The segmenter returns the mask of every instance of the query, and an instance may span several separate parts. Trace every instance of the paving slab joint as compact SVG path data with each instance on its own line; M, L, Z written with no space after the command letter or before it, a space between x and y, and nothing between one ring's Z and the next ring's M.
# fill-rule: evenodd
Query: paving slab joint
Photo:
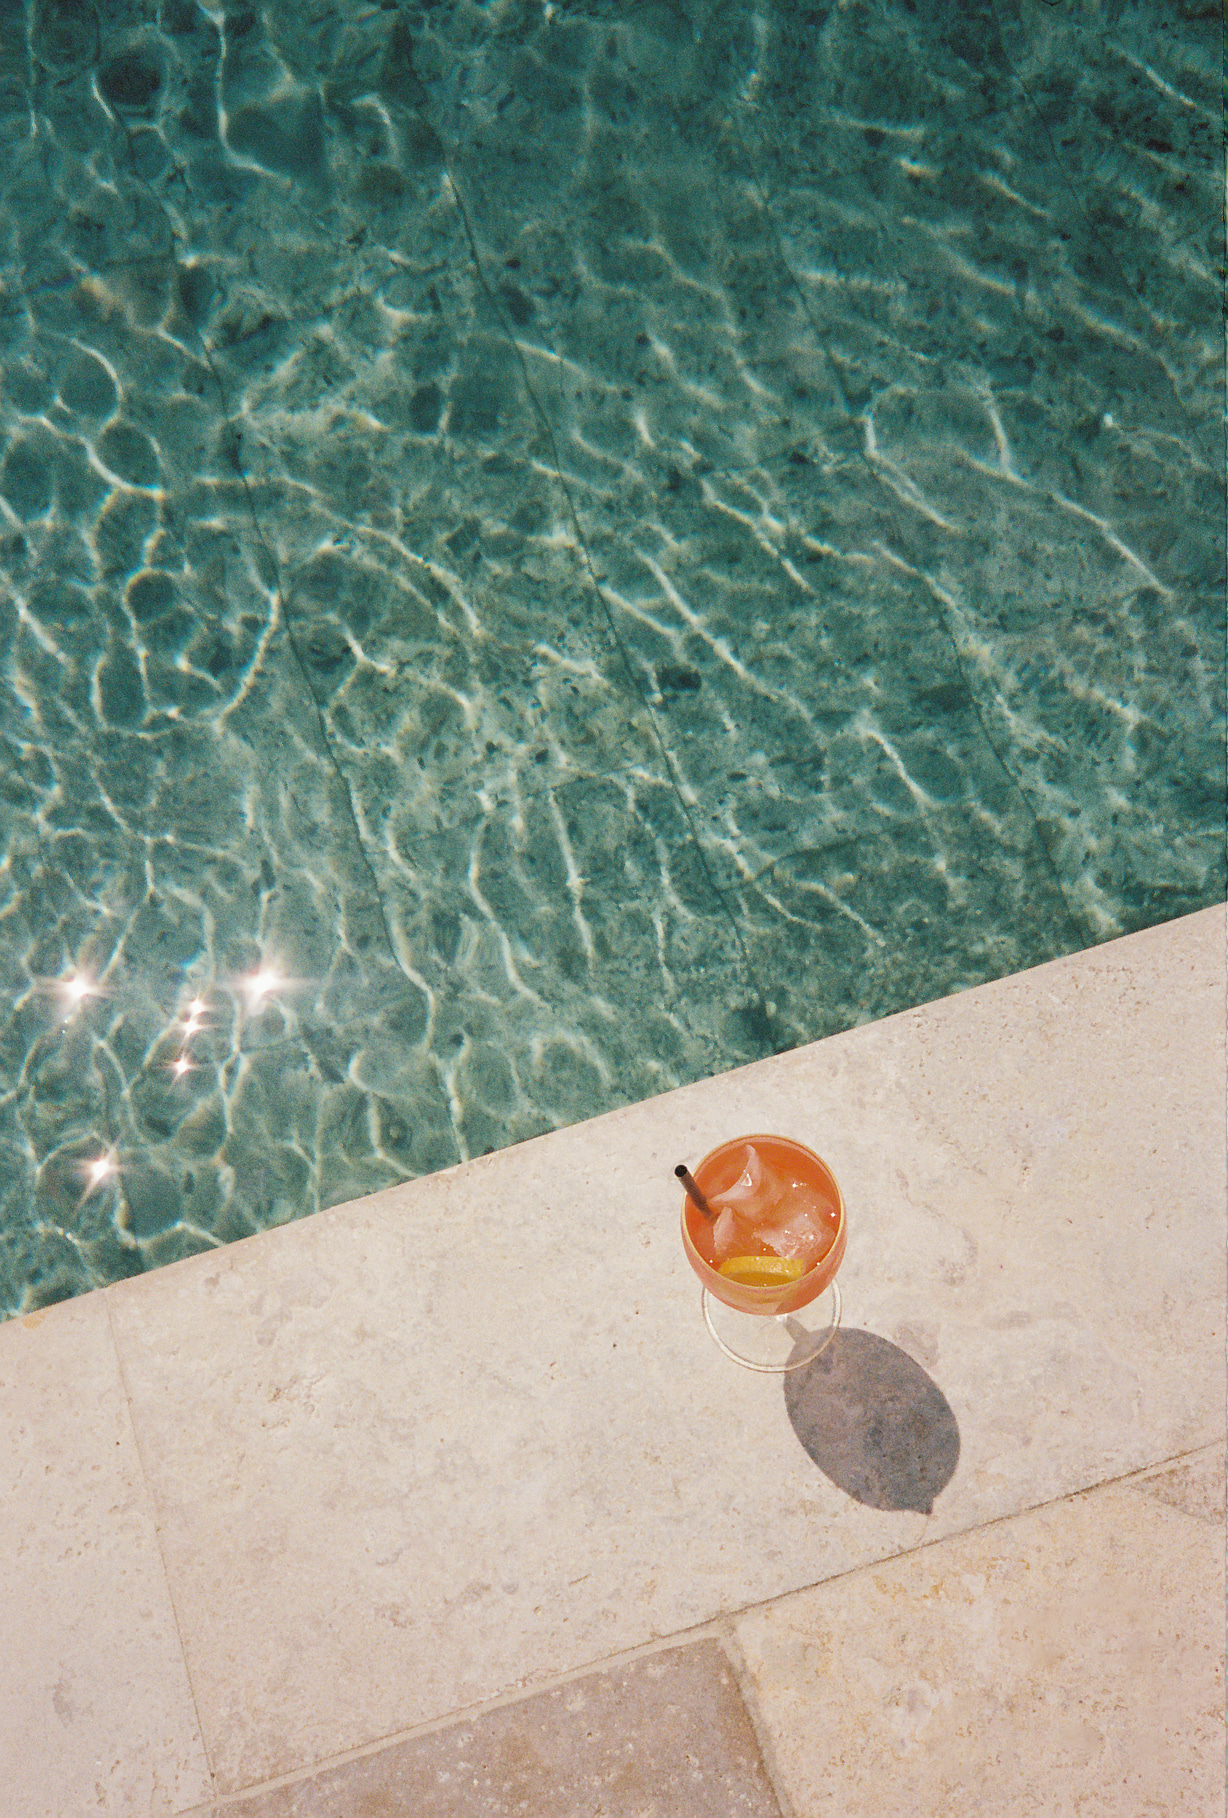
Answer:
M784 1775L778 1762L773 1734L762 1713L753 1676L749 1670L736 1631L734 1620L726 1618L715 1624L715 1632L732 1672L757 1743L764 1771L782 1818L799 1818L787 1789Z
M218 1794L216 1768L201 1712L201 1703L184 1640L183 1622L170 1563L167 1558L161 1517L139 1425L133 1405L123 1349L113 1316L112 1290L108 1287L101 1292L135 1456L151 1518L155 1544L165 1583L170 1610L197 1732L209 1777L211 1799L216 1801Z

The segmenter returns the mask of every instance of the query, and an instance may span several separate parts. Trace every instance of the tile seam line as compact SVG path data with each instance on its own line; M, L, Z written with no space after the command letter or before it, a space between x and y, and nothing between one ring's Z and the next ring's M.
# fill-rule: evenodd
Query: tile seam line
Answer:
M1055 1508L1103 1490L1142 1484L1169 1467L1213 1453L1222 1457L1228 1450L1228 1438L1213 1441L1130 1473L1065 1494L1046 1503L945 1535L884 1559L793 1592L788 1592L715 1620L759 1747L763 1766L784 1818L800 1818L789 1795L785 1776L777 1760L776 1739L761 1709L757 1686L738 1637L738 1623L744 1617L799 1596L807 1595L827 1584L896 1559L904 1559L938 1545L984 1531L1045 1508ZM1197 1522L1201 1517L1188 1516Z
M145 1496L149 1510L186 1683L191 1700L197 1735L209 1778L211 1800L216 1798L217 1784L214 1764L202 1717L200 1701L188 1657L175 1587L163 1540L163 1530L151 1475L147 1464L141 1429L132 1400L123 1348L112 1313L112 1285L102 1289L113 1350Z
M721 1618L713 1618L598 1659L521 1689L514 1689L386 1734L382 1737L336 1753L267 1780L255 1782L232 1792L215 1795L213 1805L182 1808L175 1818L205 1818L205 1813L221 1812L253 1797L303 1783L313 1776L380 1754L384 1751L467 1722L476 1722L486 1715L562 1689L604 1671L610 1671L679 1647L710 1639L721 1645Z
M1044 135L1054 164L1060 172L1065 185L1090 237L1099 249L1111 258L1131 298L1143 326L1143 338L1148 339L1154 332L1145 304L1115 250L1108 246L1093 224L1086 204L1057 149L1051 129L1044 120L1027 84L1016 68L1006 45L996 0L989 0L1002 51L1003 59L1023 94L1035 124ZM1172 393L1185 417L1191 436L1211 464L1211 450L1202 440L1203 426L1177 385L1165 362L1159 361ZM1081 23L1075 29L1082 30Z
M758 1748L764 1774L779 1811L779 1818L805 1818L797 1810L789 1793L785 1775L778 1760L777 1744L762 1710L753 1679L737 1636L735 1618L725 1618L720 1621L720 1642Z
M631 696L646 714L672 791L710 889L728 923L741 956L747 980L768 1023L767 994L752 963L739 922L715 876L681 786L680 778L665 742L656 711L637 682L632 664L597 575L569 482L564 475L553 424L535 393L521 346L509 329L488 283L461 190L446 164L449 185L466 235L479 283L498 315L502 328L514 351L532 408L550 442L555 476L567 506L582 563L619 656Z
M1075 936L1075 950L1098 944L1094 936L1082 929L1041 829L1038 812L1028 791L1010 768L989 729L982 706L971 683L951 624L931 586L925 590L930 593L929 614L950 646L955 667L986 746L1031 823L1042 866L1055 893L1069 932ZM815 342L822 352L850 421L860 421L850 406L841 372L831 353L828 339L812 312L811 299L785 253L768 191L742 134L736 103L727 116L770 229L777 258L799 300ZM901 545L907 541L901 534L898 501L888 495L881 476L862 450L859 459L884 497ZM915 579L922 578L917 570L906 564Z
M259 1795L304 1783L311 1777L448 1728L530 1700L594 1676L677 1648L712 1638L729 1657L728 1638L742 1619L788 1600L973 1534L983 1532L1044 1509L1056 1508L1101 1490L1138 1484L1162 1470L1213 1451L1224 1452L1226 1441L1219 1436L1114 1477L1092 1482L1049 1499L866 1561L826 1577L720 1613L703 1621L589 1661L528 1686L513 1689L439 1715L303 1765L278 1776L215 1796L212 1805L181 1808L175 1818L207 1818ZM758 1741L759 1733L736 1659L729 1661ZM781 1818L796 1818L790 1807L781 1801ZM769 1774L773 1792L780 1799L775 1782Z
M299 676L302 689L311 705L328 760L344 795L353 837L362 865L368 875L392 962L409 984L415 984L403 962L389 922L386 903L359 824L351 783L337 756L321 707L313 689L295 637L290 608L294 578L284 582L282 567L268 541L257 508L247 468L241 457L243 425L247 420L245 411L237 419L212 347L195 324L191 330L216 387L223 419L223 438L232 429L237 432L237 440L223 440L223 452L241 485L253 533L274 577L276 605ZM169 250L176 263L184 242L148 179L137 179L166 227ZM432 1068L443 1098L458 1160L470 1159L455 1119L452 1100L436 1058L431 1054ZM320 1210L318 1170L312 1185L317 1203L311 1210ZM224 42L220 54L224 61Z
M224 416L224 429L239 424L239 440L228 448L229 459L243 492L254 536L271 569L274 580L277 610L299 675L301 687L311 707L331 769L343 793L354 843L371 887L392 963L409 984L415 984L403 961L389 921L386 902L359 823L352 784L337 755L322 708L309 679L295 633L290 606L294 585L293 573L287 582L283 577L282 566L264 533L246 467L241 457L242 418L236 420L211 348L197 330L196 336L215 383ZM470 1159L455 1117L452 1097L433 1051L430 1061L448 1116L448 1123L459 1161ZM313 1184L317 1203L319 1198L318 1177ZM433 1020L435 1007L432 996L430 1015Z

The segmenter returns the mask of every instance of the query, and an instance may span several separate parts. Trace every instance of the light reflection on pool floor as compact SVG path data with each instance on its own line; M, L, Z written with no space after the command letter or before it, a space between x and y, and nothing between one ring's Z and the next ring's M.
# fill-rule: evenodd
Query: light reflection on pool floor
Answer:
M337 5L305 25L302 6L85 5L44 0L0 28L0 285L3 836L0 961L0 1305L12 1313L1215 901L1224 896L1219 116L1213 19L1196 5L666 4Z

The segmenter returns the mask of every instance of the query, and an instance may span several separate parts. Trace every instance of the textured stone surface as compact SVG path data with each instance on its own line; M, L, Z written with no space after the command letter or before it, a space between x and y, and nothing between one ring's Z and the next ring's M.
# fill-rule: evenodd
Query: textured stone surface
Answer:
M873 1811L885 1818L992 1811L1008 1818L1042 1811L1066 1818L1121 1818L1145 1812L1168 1818L1212 1818L1224 1812L1223 1534L1224 1456L1222 1444L1149 1478L1105 1487L862 1571L742 1617L736 1628L785 1791L798 1818ZM1194 1499L1169 1493L1175 1481L1200 1484Z
M727 1660L716 1641L706 1640L612 1669L401 1743L227 1808L237 1818L386 1818L409 1812L416 1818L514 1818L521 1813L560 1818L600 1812L602 1818L779 1818L779 1808L761 1762L756 1739Z
M166 1818L208 1795L210 1780L150 1506L116 1360L105 1300L97 1296L8 1323L0 1332L0 1452L5 1464L0 1520L0 1606L4 1613L5 1644L0 1653L0 1745L4 1810L14 1818L65 1818L66 1813L107 1812Z
M203 1729L221 1792L236 1791L720 1616L1210 1444L1223 1432L1223 918L1211 910L494 1155L108 1291ZM736 1131L767 1127L812 1143L829 1159L850 1206L844 1332L827 1359L788 1388L727 1363L708 1339L680 1245L674 1164Z
M32 4L0 19L0 909L0 1311L27 1309L1206 904L1223 896L1219 41L1211 16L1161 0L834 5L512 0L422 7ZM241 984L263 962L294 981L253 1014ZM69 1017L54 985L81 970L105 988ZM125 1165L88 1196L79 1169L105 1150ZM189 1038L182 1014L199 994L208 1014Z

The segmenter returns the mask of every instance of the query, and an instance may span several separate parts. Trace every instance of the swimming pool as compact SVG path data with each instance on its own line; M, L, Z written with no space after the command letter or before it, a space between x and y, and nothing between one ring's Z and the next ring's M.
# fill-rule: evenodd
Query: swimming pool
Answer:
M11 1314L1221 899L1224 893L1221 210L1216 16L1210 6L1058 0L722 5L683 0L332 5L30 2L0 25L3 731L0 1028L0 1307Z

